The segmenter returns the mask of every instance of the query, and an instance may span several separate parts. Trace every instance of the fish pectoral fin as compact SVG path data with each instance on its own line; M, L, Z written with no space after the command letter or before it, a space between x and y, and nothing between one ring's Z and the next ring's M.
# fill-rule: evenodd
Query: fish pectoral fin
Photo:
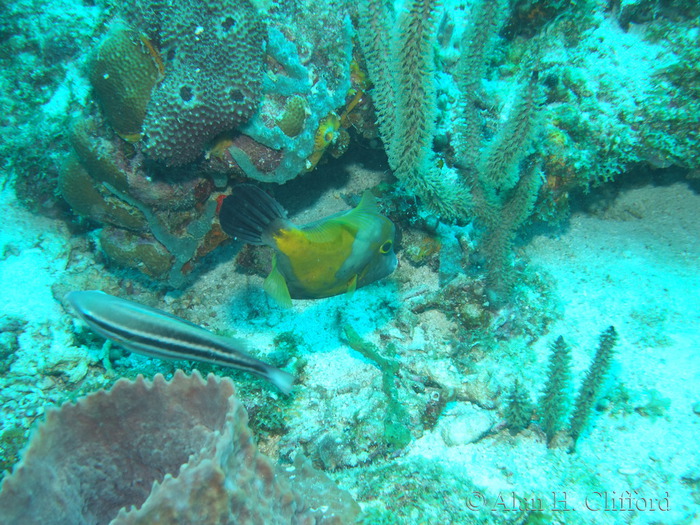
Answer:
M356 273L348 283L348 287L347 289L346 296L349 298L353 296L357 288L358 276Z
M277 267L276 257L274 257L273 262L272 271L264 281L263 288L279 305L285 308L292 308L292 302L289 290L285 279Z

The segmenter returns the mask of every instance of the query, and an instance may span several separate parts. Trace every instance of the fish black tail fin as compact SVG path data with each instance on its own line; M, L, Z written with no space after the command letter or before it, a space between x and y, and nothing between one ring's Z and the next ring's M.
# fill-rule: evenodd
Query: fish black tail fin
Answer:
M259 245L264 244L263 235L271 230L274 226L275 221L286 220L286 212L278 202L258 187L250 184L239 184L234 187L232 193L223 200L219 213L219 221L224 232L242 242Z

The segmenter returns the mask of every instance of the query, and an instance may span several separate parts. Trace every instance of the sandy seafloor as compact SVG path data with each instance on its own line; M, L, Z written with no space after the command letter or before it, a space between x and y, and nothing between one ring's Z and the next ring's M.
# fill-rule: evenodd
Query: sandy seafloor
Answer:
M223 251L187 290L155 296L142 291L128 296L173 312L210 328L244 337L263 355L273 351L273 338L290 331L299 339L307 365L285 409L286 436L261 443L262 450L276 458L289 458L303 443L334 480L350 491L376 524L392 515L397 523L545 522L578 523L698 523L700 464L697 439L700 434L700 225L697 220L700 196L685 182L629 186L600 206L575 213L561 229L532 235L520 249L532 272L548 282L550 298L542 307L556 304L556 320L532 344L522 337L501 341L494 353L475 360L469 374L459 373L448 358L453 322L434 310L401 320L400 316L412 299L438 286L436 275L425 267L415 268L403 261L396 273L384 281L357 291L354 296L297 302L289 312L272 305L260 290L261 277L241 275ZM72 288L101 288L124 295L133 284L119 272L106 268L88 247L88 238L71 236L64 223L29 213L18 204L10 188L0 194L3 212L0 267L0 319L20 334L14 364L0 379L1 429L37 426L46 407L65 400L72 390L88 391L99 388L103 370L98 339L74 338L75 321L57 299ZM535 425L515 436L500 427L504 396L492 395L508 389L519 376L535 401L544 383L550 344L560 334L571 344L576 389L593 355L600 332L612 323L621 336L606 386L608 405L593 415L573 455L563 447L548 449ZM399 383L404 389L411 374L427 374L458 392L430 430L413 429L413 439L403 451L375 457L365 451L372 447L345 441L349 425L381 425L383 398L380 372L341 339L339 324L348 322L370 342L394 341L400 363ZM343 206L334 189L303 213L302 222ZM647 506L647 511L605 511L604 495L631 498L631 505ZM343 191L355 192L373 181L365 175L350 178ZM279 403L281 395L259 381L265 403ZM150 360L134 355L120 359L123 365L138 368ZM521 499L529 501L529 510L542 508L542 513L517 510ZM467 393L475 385L483 385L484 393ZM250 380L236 375L237 386ZM330 453L328 442L338 444Z

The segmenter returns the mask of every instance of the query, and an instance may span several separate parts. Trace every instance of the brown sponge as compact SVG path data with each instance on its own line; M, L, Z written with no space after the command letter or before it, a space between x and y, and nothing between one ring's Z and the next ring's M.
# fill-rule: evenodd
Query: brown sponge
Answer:
M189 377L179 370L169 382L158 374L151 383L140 376L134 381L120 379L110 391L100 391L48 413L46 421L33 436L21 462L3 482L0 494L0 515L6 523L97 524L231 524L352 523L360 509L348 494L302 459L292 467L280 470L258 451L247 425L247 413L235 396L232 381L209 374L206 382L197 371Z

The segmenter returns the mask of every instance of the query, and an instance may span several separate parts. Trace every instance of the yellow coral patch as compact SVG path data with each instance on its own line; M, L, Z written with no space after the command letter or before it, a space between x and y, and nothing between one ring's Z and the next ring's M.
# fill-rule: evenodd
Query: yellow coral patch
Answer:
M206 157L223 158L225 154L229 147L233 145L234 141L229 135L223 135L215 139L211 147L206 154Z
M288 137L296 137L303 129L308 110L305 102L303 98L299 96L295 96L287 100L283 114L277 121L278 126Z
M141 41L144 45L152 57L160 73L161 77L165 75L165 67L161 56L159 52L145 36L141 35Z
M316 132L314 140L314 150L307 160L307 171L312 170L317 164L328 146L336 140L340 127L340 118L334 111L319 122L319 126Z

